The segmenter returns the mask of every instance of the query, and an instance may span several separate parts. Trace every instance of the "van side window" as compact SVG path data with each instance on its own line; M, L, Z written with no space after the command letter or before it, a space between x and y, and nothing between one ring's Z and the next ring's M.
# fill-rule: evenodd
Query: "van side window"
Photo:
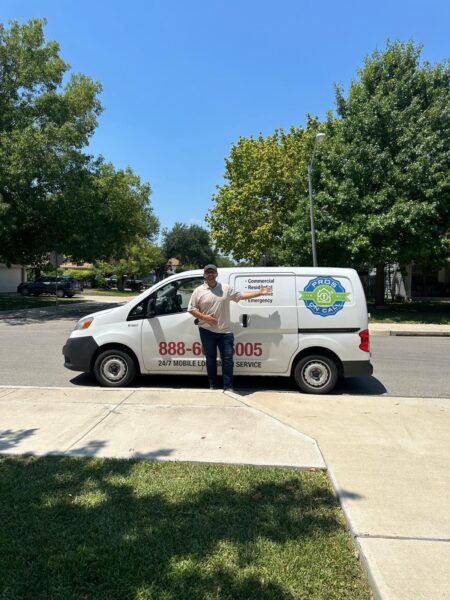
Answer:
M148 300L147 298L146 298L133 308L130 312L127 318L127 320L134 320L143 319L146 315L146 308Z
M190 298L194 289L203 283L203 277L197 277L193 278L186 278L170 282L161 288L152 296L155 300L156 315L161 315L186 312Z

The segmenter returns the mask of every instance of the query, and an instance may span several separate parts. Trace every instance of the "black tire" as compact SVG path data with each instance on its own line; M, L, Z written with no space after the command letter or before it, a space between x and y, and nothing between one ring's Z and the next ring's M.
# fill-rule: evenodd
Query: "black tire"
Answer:
M30 290L26 287L25 287L21 289L20 292L22 295L23 296L29 296L30 294Z
M67 292L66 295L68 298L72 298L74 295L73 293L69 292Z
M97 358L94 365L94 375L101 386L108 387L125 387L131 383L135 377L137 372L136 364L130 355L124 351L112 348L104 351Z
M336 363L331 359L323 355L310 355L302 358L297 364L294 370L294 376L296 383L301 390L307 393L316 394L326 394L332 391L338 380L339 373Z
M63 298L65 294L64 292L65 291L61 289L57 289L56 292L56 296L59 298Z

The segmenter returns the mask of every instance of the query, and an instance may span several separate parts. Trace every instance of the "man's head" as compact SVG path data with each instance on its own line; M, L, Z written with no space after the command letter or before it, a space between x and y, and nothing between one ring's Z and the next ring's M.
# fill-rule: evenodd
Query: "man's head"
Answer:
M214 271L217 275L218 270L216 266L213 264L207 264L204 268L204 273L206 274L207 271Z
M210 287L214 287L215 285L218 274L217 267L213 264L207 264L204 268L204 278L206 282Z

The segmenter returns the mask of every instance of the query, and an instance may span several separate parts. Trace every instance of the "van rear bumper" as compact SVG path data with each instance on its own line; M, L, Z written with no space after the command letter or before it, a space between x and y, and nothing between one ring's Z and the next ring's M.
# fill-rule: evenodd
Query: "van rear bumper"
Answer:
M369 376L373 374L373 367L370 361L342 361L344 377L352 377Z
M71 338L67 339L66 343L63 348L62 352L64 356L64 366L70 370L86 372L91 369L92 358L98 347L98 345L92 336L85 336L87 337Z

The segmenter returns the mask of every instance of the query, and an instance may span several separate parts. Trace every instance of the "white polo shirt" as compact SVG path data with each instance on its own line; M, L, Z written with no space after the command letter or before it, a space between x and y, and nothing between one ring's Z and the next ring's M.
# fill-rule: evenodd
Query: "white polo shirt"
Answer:
M218 321L217 325L212 325L200 319L199 326L217 333L231 333L230 308L230 301L238 302L241 298L241 293L234 290L231 286L217 282L215 287L211 288L205 283L197 287L193 292L188 305L188 311L197 310L206 315L213 315Z

